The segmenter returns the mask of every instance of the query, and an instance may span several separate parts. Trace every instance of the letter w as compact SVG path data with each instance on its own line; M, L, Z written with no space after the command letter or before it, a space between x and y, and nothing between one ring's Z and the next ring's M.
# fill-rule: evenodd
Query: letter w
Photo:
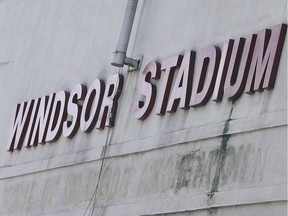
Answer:
M27 129L29 124L32 108L33 108L34 100L30 100L29 102L24 102L20 104L17 104L14 111L14 120L11 125L10 134L8 142L8 151L12 151L15 149L20 150L24 141Z

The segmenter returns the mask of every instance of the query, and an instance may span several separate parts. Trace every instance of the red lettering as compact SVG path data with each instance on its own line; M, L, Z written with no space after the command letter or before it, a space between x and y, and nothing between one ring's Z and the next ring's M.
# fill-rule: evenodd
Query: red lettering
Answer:
M214 46L208 46L207 48L203 48L200 52L198 61L198 65L196 70L194 74L195 77L193 85L191 98L190 102L190 106L195 107L197 107L206 104L213 92L213 88L215 84L216 77L219 64L220 56L220 50L219 50Z
M175 70L179 67L182 61L183 57L184 56L179 55L172 57L171 57L167 59L163 60L162 64L161 62L162 68L160 69L164 71L164 77L162 85L161 84L160 88L158 96L157 94L158 102L156 109L156 114L159 115L163 115L165 114L168 101L170 93L171 87L173 80Z
M105 126L110 127L114 126L114 121L117 109L117 102L122 90L123 86L124 79L122 75L118 74L113 74L115 75L112 75L108 78L105 91L101 108L98 120L96 126L96 128L100 129L104 129Z
M267 29L263 30L258 33L254 52L249 72L246 86L245 93L251 94L257 91L263 91L263 89L271 89L274 87L280 58L285 39L286 32L287 28L287 24L283 24L273 27L272 31Z
M216 81L214 89L214 94L213 92L212 100L218 102L222 100L224 91L224 86L227 72L232 51L234 40L229 39L231 40L226 41L223 45L222 53Z
M57 140L60 136L62 132L62 125L65 118L66 120L66 114L67 116L66 110L67 104L67 100L69 96L69 93L62 91L58 92L57 92L55 97L54 104L52 109L51 118L49 122L49 126L47 131L47 135L45 141L48 142L53 142Z
M180 68L178 72L176 80L172 90L171 93L167 107L167 112L175 112L177 108L179 103L180 103L179 108L184 109L188 109L189 107L189 101L191 96L192 84L192 79L194 66L195 56L195 52L191 51L190 51L186 53L185 54L181 64Z
M12 151L15 149L20 150L22 146L26 133L30 118L32 109L34 102L34 100L30 100L29 102L24 102L20 104L17 104L15 108L14 113L15 118L11 125L12 125L10 134L8 142L8 151Z
M242 38L235 40L232 53L230 62L226 78L224 90L224 95L229 98L233 100L234 100L241 96L245 88L246 83L249 70L254 49L256 40L256 35L253 34L246 38L247 39Z
M24 143L23 143L25 147L31 147L31 141L33 133L33 130L35 126L35 121L37 113L38 112L41 100L42 99L38 98L36 100L35 98L34 104L32 109L31 114L30 120L28 125L25 138ZM34 146L36 146L35 144Z
M80 125L80 119L82 107L79 104L78 106L78 101L83 100L84 100L87 90L86 86L79 84L75 86L70 95L67 106L67 115L71 117L73 119L64 121L63 126L63 136L65 137L72 138L76 133Z
M161 74L160 67L161 67L160 63L156 62L150 62L145 68L142 73L139 77L139 85L138 83L140 94L145 97L145 102L143 101L139 101L135 104L133 108L134 116L139 119L143 120L147 118L151 112L153 108L155 101L156 97L157 89L155 85L151 83L151 79L159 79Z
M105 86L103 81L96 79L91 85L88 91L85 99L84 102L81 114L80 123L80 127L81 131L88 132L92 130L96 123L99 115L100 110Z
M46 141L47 130L49 125L49 122L51 114L53 103L54 103L55 93L54 93L49 96L50 97L46 96L42 97L40 100L39 110L38 111L36 117L35 115L34 123L35 121L34 125L30 143L28 144L29 146L33 145L35 146L39 143L44 144Z

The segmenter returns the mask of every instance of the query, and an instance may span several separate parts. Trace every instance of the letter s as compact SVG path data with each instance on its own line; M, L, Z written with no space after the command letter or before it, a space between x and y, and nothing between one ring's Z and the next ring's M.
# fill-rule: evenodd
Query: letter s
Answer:
M143 101L139 101L135 103L133 108L134 116L139 119L143 120L148 117L152 110L155 102L157 90L156 86L149 81L152 79L159 79L161 74L160 67L161 69L161 67L160 63L156 62L150 62L146 67L142 73L139 78L139 91L141 95L145 96L145 102Z

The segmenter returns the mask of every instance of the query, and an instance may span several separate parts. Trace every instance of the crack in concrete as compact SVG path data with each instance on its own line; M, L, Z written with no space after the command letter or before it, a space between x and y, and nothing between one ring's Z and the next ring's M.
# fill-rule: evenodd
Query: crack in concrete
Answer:
M212 199L215 193L218 192L218 188L219 184L221 169L223 168L224 164L224 162L227 150L227 144L230 137L230 136L228 133L229 129L229 125L230 123L233 110L235 101L234 102L233 100L231 109L229 115L229 116L225 123L222 136L222 140L218 155L218 159L217 164L215 175L213 180L211 190L207 193L208 199Z

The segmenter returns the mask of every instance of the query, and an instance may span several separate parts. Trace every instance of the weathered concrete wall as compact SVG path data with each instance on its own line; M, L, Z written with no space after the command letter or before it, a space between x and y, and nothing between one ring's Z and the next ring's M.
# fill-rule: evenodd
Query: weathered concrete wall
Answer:
M115 125L112 129L99 130L95 129L89 133L78 132L73 139L60 138L57 142L11 152L6 151L12 108L15 104L62 90L69 91L79 82L89 86L96 77L105 80L111 74L117 73L118 69L109 65L116 42L126 1L64 0L2 0L0 4L0 86L1 93L0 126L1 147L0 152L0 215L83 215L86 209L86 216L94 210L95 215L174 215L178 216L201 215L286 215L287 181L287 41L285 41L274 89L256 93L252 95L244 94L234 103L226 99L217 104L211 100L204 106L182 110L162 116L155 115L155 108L145 121L137 120L132 114L132 106L139 98L137 83L139 71L128 73L127 68L123 69L125 84L119 102ZM242 37L287 21L287 0L223 1L156 0L139 2L128 52L129 56L144 55L141 72L149 61L162 59L191 50L197 51L209 45L221 46L225 40ZM98 183L97 198L92 196ZM106 159L102 160L104 152Z

